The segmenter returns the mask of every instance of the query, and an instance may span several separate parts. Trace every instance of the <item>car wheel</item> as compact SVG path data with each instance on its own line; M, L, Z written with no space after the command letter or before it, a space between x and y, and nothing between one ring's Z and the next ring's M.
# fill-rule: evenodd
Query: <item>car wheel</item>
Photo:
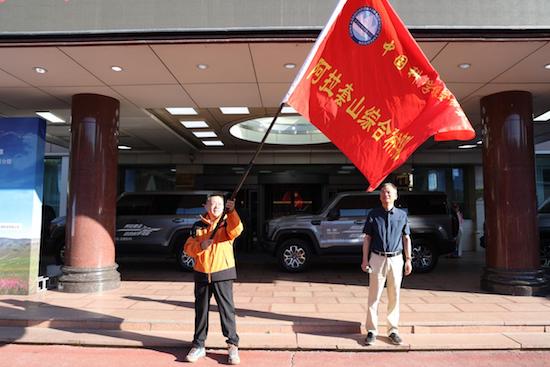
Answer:
M422 239L413 241L412 248L412 265L414 273L426 273L432 271L435 267L438 260L438 256L428 242Z
M186 254L184 250L184 246L187 238L187 233L181 232L174 235L171 246L176 252L176 259L180 270L185 271L193 271L194 266L195 262L193 258Z
M288 272L301 272L305 270L311 261L312 253L310 245L308 242L301 239L293 238L284 241L279 248L277 257L281 268Z

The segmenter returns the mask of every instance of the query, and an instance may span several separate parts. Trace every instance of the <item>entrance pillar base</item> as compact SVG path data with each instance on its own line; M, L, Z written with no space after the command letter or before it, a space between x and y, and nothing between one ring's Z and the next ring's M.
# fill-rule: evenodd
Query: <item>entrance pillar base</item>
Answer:
M92 293L105 291L119 288L120 284L120 275L117 269L119 265L115 264L112 266L101 268L80 268L65 266L62 269L63 274L59 280L58 290L69 293Z
M549 279L544 270L540 269L523 271L519 270L514 270L498 269L485 267L481 279L481 289L494 293L517 296L537 296L547 294L550 290L550 284Z

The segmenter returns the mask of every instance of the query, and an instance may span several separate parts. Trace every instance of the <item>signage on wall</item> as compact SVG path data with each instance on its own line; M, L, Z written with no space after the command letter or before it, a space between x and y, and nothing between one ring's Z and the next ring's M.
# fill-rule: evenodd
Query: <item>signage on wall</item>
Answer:
M0 118L0 275L0 294L30 294L36 292L37 285L41 227L44 160L45 133L46 125L44 120L39 118Z

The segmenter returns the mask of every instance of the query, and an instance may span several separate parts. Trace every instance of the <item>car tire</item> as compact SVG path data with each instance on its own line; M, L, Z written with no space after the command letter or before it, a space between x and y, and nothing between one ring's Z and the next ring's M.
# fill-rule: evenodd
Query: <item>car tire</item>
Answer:
M180 232L176 233L173 237L171 241L171 246L175 251L176 259L180 270L188 272L193 271L194 263L194 259L187 255L184 250L184 246L188 236L188 234L185 230Z
M434 250L433 246L425 239L419 239L413 240L412 247L412 265L414 273L426 273L430 272L434 269L437 264L438 260L438 254Z
M313 254L312 252L310 243L302 239L296 238L291 238L282 242L277 251L277 258L280 266L284 271L289 272L296 273L304 271L309 265Z

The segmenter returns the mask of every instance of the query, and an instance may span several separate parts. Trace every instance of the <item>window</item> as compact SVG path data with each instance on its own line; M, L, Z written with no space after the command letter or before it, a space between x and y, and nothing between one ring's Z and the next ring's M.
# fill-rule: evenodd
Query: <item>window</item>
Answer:
M54 217L60 215L60 201L61 185L60 180L62 179L61 174L61 166L62 162L61 158L58 157L54 158L45 158L44 163L44 175L43 198L43 204L49 206L54 212Z
M377 207L381 205L379 199L378 195L352 195L350 196L343 196L332 210L339 210L339 217L365 217L371 209Z
M176 188L176 180L175 167L121 167L119 170L119 190L122 192L167 191L174 191Z
M181 215L199 215L205 212L204 205L206 203L207 195L180 195L178 203L176 210L176 214Z
M126 195L121 198L117 204L117 215L143 215L152 213L153 203L153 197L149 195Z
M407 209L409 215L435 215L448 214L447 198L445 194L427 195L413 195L403 195L399 197L396 203L396 207Z
M540 207L539 213L544 214L550 214L550 200L548 200L543 203L541 209Z
M319 185L288 185L269 185L266 189L266 219L277 218L283 216L297 214L307 214L317 212L320 206L321 190Z

